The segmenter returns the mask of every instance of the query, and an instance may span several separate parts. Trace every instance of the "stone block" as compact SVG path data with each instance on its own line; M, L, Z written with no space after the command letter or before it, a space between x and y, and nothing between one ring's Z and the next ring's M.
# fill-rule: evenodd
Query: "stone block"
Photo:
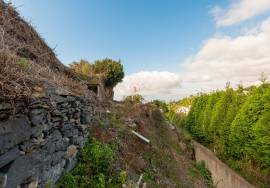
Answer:
M31 128L30 123L27 117L25 116L24 116L17 118L13 119L3 122L0 123L0 153L2 153L13 147L18 144L29 139L31 134Z
M10 163L10 162L14 160L20 156L20 149L19 151L18 147L16 147L12 149L0 156L0 168L1 168L6 165Z

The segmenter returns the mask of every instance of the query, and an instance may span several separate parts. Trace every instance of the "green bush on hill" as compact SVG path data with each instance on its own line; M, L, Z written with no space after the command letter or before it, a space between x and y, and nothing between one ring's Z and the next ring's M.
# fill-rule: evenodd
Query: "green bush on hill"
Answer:
M115 153L113 149L109 145L103 144L94 139L90 139L81 150L78 158L78 162L75 168L70 172L65 173L60 180L57 185L58 188L75 188L79 187L84 188L92 187L99 188L106 188L108 187L113 188L117 188L122 186L122 184L126 182L126 175L125 171L121 171L117 176L113 171L112 165L115 158Z
M270 171L270 85L265 82L255 88L255 86L245 89L240 85L238 89L234 90L228 86L225 91L218 91L211 93L198 95L193 101L191 109L183 123L185 127L193 136L196 140L213 150L222 160L227 161L233 166L234 164L239 170L246 171L242 168L249 166L256 175L261 181L266 182Z
M134 104L138 104L143 102L144 100L143 96L138 94L134 95L132 95L124 97L123 101L126 103Z
M124 73L123 66L120 61L115 61L111 59L106 58L106 59L96 61L92 64L86 60L81 60L78 62L73 62L73 63L69 65L71 69L77 73L82 79L86 79L91 76L96 75L103 75L105 78L105 85L108 87L112 87L116 86L117 83L121 82L124 76Z

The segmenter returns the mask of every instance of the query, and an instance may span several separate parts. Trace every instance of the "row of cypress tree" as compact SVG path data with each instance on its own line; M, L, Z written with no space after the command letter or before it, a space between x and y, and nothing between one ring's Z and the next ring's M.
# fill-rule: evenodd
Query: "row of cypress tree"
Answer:
M266 83L263 83L259 86L254 86L247 89L240 87L235 90L228 86L224 91L216 91L209 94L201 94L197 96L193 102L191 109L186 118L185 122L185 126L197 141L212 149L221 159L229 161L239 161L243 164L253 165L253 167L258 169L266 175L269 175L270 167L270 84Z

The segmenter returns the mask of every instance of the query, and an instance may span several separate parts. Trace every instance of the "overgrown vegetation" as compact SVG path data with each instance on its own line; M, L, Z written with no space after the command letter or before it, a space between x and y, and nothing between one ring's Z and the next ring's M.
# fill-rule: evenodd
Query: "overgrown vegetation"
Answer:
M143 102L144 100L143 96L138 94L134 95L132 95L124 97L123 101L126 103L134 104L138 104Z
M78 162L75 168L70 172L65 173L59 182L57 186L59 188L75 188L79 187L84 188L92 187L99 188L118 188L122 186L127 180L127 175L125 171L121 171L117 174L114 170L112 165L114 160L116 156L115 150L112 146L99 142L94 139L92 139L87 142L83 148L79 153Z
M218 157L224 161L234 169L238 171L246 178L252 182L262 187L269 185L269 179L267 179L270 173L270 112L270 85L264 81L260 86L244 89L241 85L235 90L228 85L224 91L218 91L207 94L200 94L193 100L191 109L187 116L183 118L177 117L183 126L192 134L195 139L209 148L216 153ZM168 116L171 118L175 118L175 114Z
M162 110L163 113L167 113L169 110L168 106L165 101L155 100L151 101L150 104L151 104Z
M204 161L202 161L196 165L197 169L204 178L206 180L207 184L210 188L213 188L214 186L211 174L207 168L206 167Z
M93 63L91 63L86 60L81 60L78 62L74 62L70 64L70 68L74 71L79 74L82 79L87 79L92 77L96 75L97 76L104 76L104 81L106 86L109 87L114 87L117 83L121 82L124 76L123 66L120 61L116 61L107 58L102 60L98 60Z
M59 87L80 95L91 96L91 94L84 83L75 80L71 78L66 74L62 72L58 72L49 67L45 65L41 65L26 58L22 58L10 52L6 51L4 52L0 52L0 67L1 65L0 74L0 98L9 99L14 99L29 98L33 94L34 86L39 85L45 83Z

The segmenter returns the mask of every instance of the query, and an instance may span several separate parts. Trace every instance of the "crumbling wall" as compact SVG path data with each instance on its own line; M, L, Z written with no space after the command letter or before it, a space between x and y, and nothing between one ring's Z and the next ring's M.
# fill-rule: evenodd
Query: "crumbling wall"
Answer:
M99 116L94 104L89 101L85 98L72 95L68 92L54 88L50 88L45 91L42 89L36 88L38 92L33 94L33 97L28 100L8 102L9 101L0 101L0 187L6 188L25 187L43 187L46 185L54 184L65 170L69 171L73 168L76 162L77 150L83 146L88 136L88 127L98 122Z

